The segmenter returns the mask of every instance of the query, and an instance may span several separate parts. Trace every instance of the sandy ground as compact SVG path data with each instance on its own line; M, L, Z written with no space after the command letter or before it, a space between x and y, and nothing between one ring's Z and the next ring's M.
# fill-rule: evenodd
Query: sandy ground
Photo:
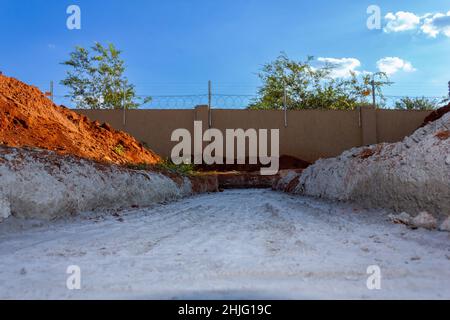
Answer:
M396 143L386 143L349 149L335 158L320 159L300 173L295 176L287 176L279 181L278 188L292 193L330 199L358 202L369 207L378 207L389 208L398 212L406 212L414 217L425 210L443 223L450 215L450 112L441 118L418 129L411 135Z
M52 222L24 221L11 218L0 225L0 298L37 299L129 298L138 299L207 299L214 298L237 299L271 299L361 298L366 299L431 298L450 299L450 233L411 229L385 221L388 212L380 210L364 210L354 205L333 203L266 190L231 190L223 193L197 196L166 205L100 214L89 214ZM67 290L66 285L68 265L78 265L81 269L81 290ZM381 270L381 290L369 290L366 285L369 265L378 265Z

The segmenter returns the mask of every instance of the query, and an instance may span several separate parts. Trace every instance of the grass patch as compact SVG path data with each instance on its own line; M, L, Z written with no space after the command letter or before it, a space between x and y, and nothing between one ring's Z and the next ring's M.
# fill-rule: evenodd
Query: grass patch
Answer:
M182 164L178 165L174 164L171 160L165 160L155 165L151 165L143 163L141 164L130 164L126 166L129 168L135 170L159 170L176 174L185 175L194 175L197 173L193 164Z
M171 160L167 159L160 163L156 166L164 170L183 175L192 175L195 173L195 169L193 164L183 164L185 163L178 165L174 164Z
M121 156L125 153L125 149L123 145L119 144L115 146L113 150L117 155Z

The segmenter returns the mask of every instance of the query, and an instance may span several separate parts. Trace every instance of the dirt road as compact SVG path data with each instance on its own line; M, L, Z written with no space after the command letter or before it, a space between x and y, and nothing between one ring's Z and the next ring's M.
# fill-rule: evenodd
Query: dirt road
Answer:
M83 298L152 298L187 299L210 298L285 298L289 299L304 298L450 298L450 237L448 233L410 229L386 221L387 211L365 210L353 205L327 202L265 190L231 190L223 193L202 195L165 205L114 212L90 214L55 222L23 221L10 219L0 225L0 298L76 299ZM67 290L67 267L71 265L78 265L81 271L81 290ZM368 277L367 268L372 265L379 266L381 273L381 290L369 290L366 284Z

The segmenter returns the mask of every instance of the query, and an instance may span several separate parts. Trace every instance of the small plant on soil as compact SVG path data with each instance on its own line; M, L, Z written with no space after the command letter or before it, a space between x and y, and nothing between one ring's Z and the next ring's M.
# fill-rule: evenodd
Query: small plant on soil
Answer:
M125 153L125 149L123 145L119 144L114 147L113 151L120 156L121 156Z
M169 172L182 175L194 175L196 172L193 164L185 164L177 165L172 162L173 161L168 160L164 160L164 161L156 165L150 165L145 163L137 164L131 164L127 165L128 168L134 170L151 170L156 168L157 169L162 171Z
M175 173L183 175L192 175L195 173L195 169L193 164L181 164L177 165L172 162L171 160L167 159L157 165L160 169L166 170Z

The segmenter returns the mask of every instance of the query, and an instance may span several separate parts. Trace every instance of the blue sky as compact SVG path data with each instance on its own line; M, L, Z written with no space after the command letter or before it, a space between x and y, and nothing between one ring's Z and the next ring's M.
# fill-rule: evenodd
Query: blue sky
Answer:
M274 59L284 50L291 58L302 59L309 55L326 59L332 58L341 63L344 73L348 67L360 72L377 70L384 60L395 84L385 92L391 95L442 96L447 94L447 83L450 79L450 16L450 4L448 0L415 1L409 0L386 1L372 0L311 1L213 0L120 1L116 0L26 0L0 0L0 33L2 45L0 52L0 71L45 89L50 80L57 82L64 77L65 67L61 65L75 45L90 46L94 41L111 42L124 51L123 55L127 65L127 76L137 87L138 93L155 95L204 93L208 80L212 80L216 92L239 94L254 94L259 83L256 73L263 64ZM369 30L366 25L368 5L377 4L381 10L383 30ZM82 30L68 30L66 8L73 3L81 8ZM64 94L64 88L57 84L55 94Z

